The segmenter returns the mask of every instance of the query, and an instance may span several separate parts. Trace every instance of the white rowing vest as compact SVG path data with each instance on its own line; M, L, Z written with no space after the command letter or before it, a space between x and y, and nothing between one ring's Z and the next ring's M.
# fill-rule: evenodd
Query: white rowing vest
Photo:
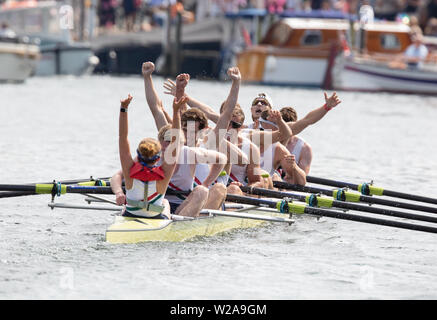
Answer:
M208 176L210 172L210 165L207 163L196 163L195 173L194 177L193 188L197 186L202 184L202 183ZM199 142L199 148L207 149L207 145L205 143L201 142L200 144Z
M297 141L292 150L289 150L291 154L292 154L295 156L295 160L296 164L299 163L300 158L302 149L305 143L305 140L297 136L293 136L299 141Z
M193 189L194 177L191 170L191 164L189 164L188 157L189 147L183 146L180 153L177 165L177 169L170 180L168 187L173 190L178 191L190 191ZM170 202L180 204L186 199L187 195L166 195L166 199Z
M243 184L243 185L247 185L248 181L247 176L247 164L243 165L232 164L231 171L229 177L229 182L239 182ZM251 144L250 140L244 137L240 137L242 138L242 142L241 151L249 158L250 154L250 150Z
M202 183L208 176L210 172L210 168L209 164L203 163L197 163L196 166L195 170L195 174L193 183L193 187L195 187L202 184Z
M279 143L280 142L277 142L272 144L262 153L261 154L260 165L262 169L266 171L272 177L275 172L276 168L274 166L274 160L275 152L276 148Z
M144 182L137 179L133 179L133 185L131 189L126 190L126 211L132 214L147 217L152 217L156 216L161 213L164 207L162 202L165 195L158 193L156 189L156 181L148 181Z

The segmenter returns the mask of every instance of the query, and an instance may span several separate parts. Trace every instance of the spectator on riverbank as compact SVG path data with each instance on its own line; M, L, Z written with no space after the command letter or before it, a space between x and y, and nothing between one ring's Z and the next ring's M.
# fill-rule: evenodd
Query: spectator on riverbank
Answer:
M124 15L125 25L126 31L134 31L136 21L137 13L137 12L141 5L141 0L140 1L136 0L123 0L122 5L123 5Z
M118 4L116 0L100 0L99 2L98 9L99 25L101 28L108 29L112 29L112 28L115 24L115 11Z
M16 33L9 27L8 23L4 22L1 23L0 32L0 38L14 38L16 37Z
M399 13L403 11L404 7L404 1L402 0L376 0L374 6L374 12L375 18L383 20L394 21Z

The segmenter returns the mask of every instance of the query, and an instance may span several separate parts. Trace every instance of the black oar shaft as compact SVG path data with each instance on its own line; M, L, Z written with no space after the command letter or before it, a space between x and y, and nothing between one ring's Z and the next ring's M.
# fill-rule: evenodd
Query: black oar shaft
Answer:
M305 213L313 215L329 217L339 219L353 221L386 226L431 233L437 233L437 228L428 226L414 224L382 219L378 218L369 217L346 213L330 210L310 207L306 206L303 213ZM226 200L228 201L249 204L258 205L267 207L276 208L277 202L269 200L252 198L242 196L232 195L228 195Z
M437 228L428 226L411 224L412 223L407 223L395 221L363 216L346 214L334 211L325 210L323 211L315 209L308 212L308 213L316 215L340 219L366 223L386 226L399 228L411 230L420 231L431 233L437 233Z
M437 204L437 199L414 194L382 189L382 195L392 197L401 198L407 200L417 201L422 202L433 204ZM337 187L342 188L346 187L355 190L359 190L359 185L351 183L323 178L310 176L306 177L307 182L325 185Z
M437 217L432 217L420 215L397 211L368 206L365 206L357 204L335 200L330 201L332 207L371 213L401 218L411 219L419 221L429 222L433 223L437 223ZM242 191L248 193L262 196L279 198L283 198L288 197L299 201L306 202L307 200L307 196L286 192L279 191L260 188L246 187L240 187Z
M376 204L412 210L420 211L437 214L437 208L433 207L426 206L390 200L360 195L358 201L371 204ZM273 183L275 187L283 189L288 189L301 192L312 193L317 193L326 195L332 197L335 192L332 190L321 188L305 186L278 181L274 181Z

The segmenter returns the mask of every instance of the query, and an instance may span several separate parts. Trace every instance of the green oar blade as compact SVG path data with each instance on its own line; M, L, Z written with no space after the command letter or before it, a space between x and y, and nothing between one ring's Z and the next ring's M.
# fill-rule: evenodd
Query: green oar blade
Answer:
M325 185L332 186L340 188L349 188L360 192L364 195L373 195L394 197L403 199L428 203L433 204L437 204L437 198L433 198L415 194L408 193L389 190L366 183L361 184L357 184L329 179L311 176L306 177L307 182Z
M384 199L376 197L372 197L361 195L357 193L341 190L331 190L322 188L298 185L294 184L290 184L285 182L279 181L274 181L273 184L276 187L282 189L287 189L301 192L321 194L329 196L340 201L353 202L362 202L372 204L377 204L387 206L412 210L420 211L437 214L437 207L433 207L416 204Z

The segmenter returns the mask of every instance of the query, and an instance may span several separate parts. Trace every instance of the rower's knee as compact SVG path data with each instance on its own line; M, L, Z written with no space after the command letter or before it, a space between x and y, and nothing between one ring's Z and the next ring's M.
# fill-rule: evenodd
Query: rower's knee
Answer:
M209 189L201 185L197 186L196 186L191 193L192 193L193 197L194 198L202 201L207 199L209 193Z
M238 185L234 185L232 184L227 187L227 193L230 194L239 195L243 195L243 193Z
M224 184L220 183L216 183L210 188L209 192L215 194L219 195L220 196L226 196L227 190L226 186Z

